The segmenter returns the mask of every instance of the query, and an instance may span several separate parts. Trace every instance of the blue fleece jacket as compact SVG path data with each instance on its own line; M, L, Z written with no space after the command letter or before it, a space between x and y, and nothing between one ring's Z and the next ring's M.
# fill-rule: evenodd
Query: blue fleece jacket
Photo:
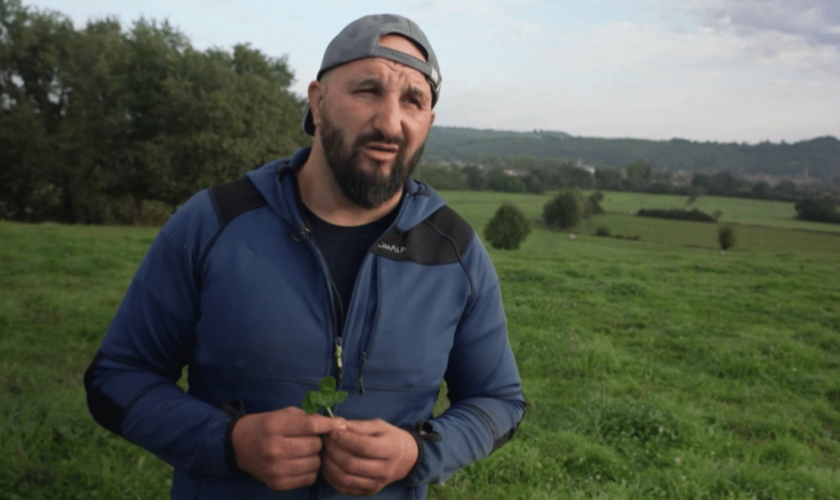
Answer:
M333 374L350 397L335 410L345 419L381 419L408 429L425 420L425 432L440 439L423 441L421 458L410 476L385 488L375 498L424 498L429 483L443 481L468 464L487 455L510 438L525 409L520 381L508 338L497 277L483 243L429 186L409 180L399 214L391 228L378 240L362 263L342 330L338 331L328 270L298 210L295 174L309 155L305 148L290 159L275 161L246 174L265 201L227 221L208 190L197 194L178 210L161 230L140 267L85 378L90 410L99 423L175 466L172 499L328 499L344 497L320 479L311 487L278 494L236 469L229 440L234 417L223 409L235 401L246 414L299 406L304 396L324 376ZM451 407L433 419L431 415L441 381L446 380ZM188 365L188 392L175 385Z

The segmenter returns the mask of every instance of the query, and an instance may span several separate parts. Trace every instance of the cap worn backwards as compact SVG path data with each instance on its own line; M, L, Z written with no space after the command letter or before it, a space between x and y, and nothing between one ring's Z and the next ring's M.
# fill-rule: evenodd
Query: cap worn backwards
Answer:
M351 23L336 36L327 47L317 77L318 81L325 72L335 67L363 58L379 57L395 61L420 71L424 75L431 88L432 96L432 107L436 104L440 92L441 78L437 59L429 41L416 23L402 16L390 14L365 16ZM424 61L404 52L380 45L380 38L390 34L400 35L415 43L426 55L428 60ZM314 135L315 127L309 105L307 103L302 125L305 132L310 135Z

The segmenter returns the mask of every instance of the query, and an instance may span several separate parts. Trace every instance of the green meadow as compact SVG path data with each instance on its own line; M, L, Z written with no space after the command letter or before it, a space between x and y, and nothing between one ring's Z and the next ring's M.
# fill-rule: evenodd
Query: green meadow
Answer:
M602 205L609 213L586 220L574 231L554 232L536 227L518 251L489 250L501 280L511 340L523 380L528 412L515 437L507 446L432 489L430 498L447 499L815 499L840 498L840 278L840 227L794 220L793 204L701 197L693 205L706 212L722 211L721 222L734 226L737 245L723 254L717 249L717 224L650 219L632 216L639 208L684 208L686 197L606 193ZM81 379L133 274L156 232L155 228L133 228L0 224L0 499L167 499L170 469L158 459L97 427L87 413ZM549 196L444 191L443 196L480 232L503 200L515 203L536 223ZM593 236L597 227L637 240Z

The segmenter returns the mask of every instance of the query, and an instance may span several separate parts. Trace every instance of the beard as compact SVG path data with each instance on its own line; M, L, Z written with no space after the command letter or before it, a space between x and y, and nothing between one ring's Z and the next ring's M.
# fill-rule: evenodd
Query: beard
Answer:
M411 156L406 159L405 140L399 137L387 138L378 130L358 136L350 149L346 145L344 132L331 121L326 112L322 110L322 115L320 136L326 159L340 190L353 204L366 209L376 208L393 198L403 187L406 181L412 174L423 152L425 145L425 140ZM363 147L372 142L397 145L399 149L389 173L385 175L375 168L370 172L365 171L361 165Z

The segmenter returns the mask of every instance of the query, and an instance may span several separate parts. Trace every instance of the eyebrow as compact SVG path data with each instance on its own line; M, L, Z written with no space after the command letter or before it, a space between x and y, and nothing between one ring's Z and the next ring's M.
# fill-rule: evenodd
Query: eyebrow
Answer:
M429 99L426 93L421 88L414 85L411 85L401 91L403 95L412 97L419 100L425 105ZM368 77L352 84L354 88L367 86L371 86L381 90L385 87L381 79L374 77Z
M427 94L421 89L416 86L412 85L405 90L405 94L406 94L414 98L419 100L424 106L428 100Z

